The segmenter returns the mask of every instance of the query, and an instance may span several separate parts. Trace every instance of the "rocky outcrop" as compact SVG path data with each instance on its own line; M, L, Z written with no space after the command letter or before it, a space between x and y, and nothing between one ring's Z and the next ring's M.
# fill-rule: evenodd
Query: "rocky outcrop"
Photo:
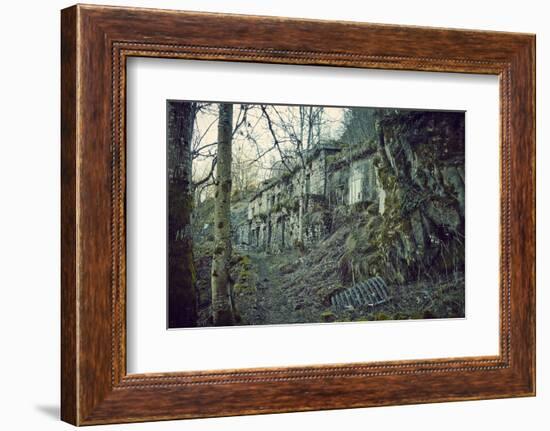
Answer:
M381 111L377 121L377 151L373 159L377 179L378 209L370 213L348 238L346 252L339 264L344 278L373 276L377 274L394 283L403 283L425 278L442 277L464 272L464 252L465 248L464 225L465 192L464 175L464 117L463 113Z

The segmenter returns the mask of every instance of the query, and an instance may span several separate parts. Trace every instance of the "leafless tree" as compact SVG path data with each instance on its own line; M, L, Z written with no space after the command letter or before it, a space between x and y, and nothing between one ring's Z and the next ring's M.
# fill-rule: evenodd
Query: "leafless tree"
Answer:
M295 169L299 169L299 196L298 233L299 241L303 243L304 235L304 215L307 204L307 159L314 147L320 145L324 111L324 107L308 106L301 106L293 107L283 110L274 105L262 105L261 108L275 147L277 148L282 164L290 173ZM290 145L283 145L283 143L290 143Z
M231 190L232 177L231 176L233 120L233 104L220 103L219 108L216 180L216 194L214 216L214 248L211 272L212 304L213 325L217 326L234 324L234 315L231 295L230 276L230 263L232 251L230 216Z
M191 229L192 193L191 183L192 167L191 143L196 106L193 102L168 102L168 119L169 127L168 144L169 160L168 171L169 179L168 192L169 208L168 219L169 251L168 274L169 308L168 313L169 327L182 327L195 326L197 319L197 300L194 279L195 270L193 256L193 243Z

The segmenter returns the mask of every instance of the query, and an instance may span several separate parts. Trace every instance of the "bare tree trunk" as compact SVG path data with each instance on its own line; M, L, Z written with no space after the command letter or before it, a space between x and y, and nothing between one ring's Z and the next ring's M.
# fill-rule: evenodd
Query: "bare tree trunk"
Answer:
M168 195L168 245L169 249L168 258L168 326L172 328L196 326L197 322L197 299L195 283L196 277L193 255L193 246L191 226L191 219L193 203L193 196L191 184L192 170L191 145L195 112L194 104L187 102L168 102L168 170L169 174Z
M231 183L232 139L233 104L219 104L219 110L217 158L214 227L214 248L211 277L212 299L212 310L213 324L217 326L234 325L234 315L231 297L230 274L229 274L232 249L231 238L230 213Z
M298 220L298 236L299 246L302 247L304 242L304 224L305 202L305 168L301 168L300 187L299 205Z

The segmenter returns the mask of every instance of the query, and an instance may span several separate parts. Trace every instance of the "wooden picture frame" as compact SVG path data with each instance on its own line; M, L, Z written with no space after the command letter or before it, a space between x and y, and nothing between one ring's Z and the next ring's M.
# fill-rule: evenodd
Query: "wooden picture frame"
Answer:
M79 5L62 10L61 42L62 172L62 232L61 419L76 425L82 425L405 404L527 396L535 395L535 35L309 20ZM132 56L350 67L401 70L455 72L499 75L500 81L501 212L500 227L500 354L496 356L256 369L128 375L126 371L125 194L125 135L126 59Z

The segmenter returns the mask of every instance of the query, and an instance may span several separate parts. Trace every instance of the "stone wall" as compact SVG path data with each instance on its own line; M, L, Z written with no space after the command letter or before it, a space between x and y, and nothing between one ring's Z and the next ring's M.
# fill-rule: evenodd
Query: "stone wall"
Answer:
M377 188L376 171L371 154L358 154L348 160L338 147L322 147L317 149L307 160L305 169L298 167L293 172L274 179L264 184L249 202L247 222L236 227L237 242L248 247L274 252L279 252L292 247L301 247L316 243L332 231L332 210L338 206L347 206L363 202L376 202L379 195ZM302 224L302 235L300 235L300 210L301 200L303 205Z

